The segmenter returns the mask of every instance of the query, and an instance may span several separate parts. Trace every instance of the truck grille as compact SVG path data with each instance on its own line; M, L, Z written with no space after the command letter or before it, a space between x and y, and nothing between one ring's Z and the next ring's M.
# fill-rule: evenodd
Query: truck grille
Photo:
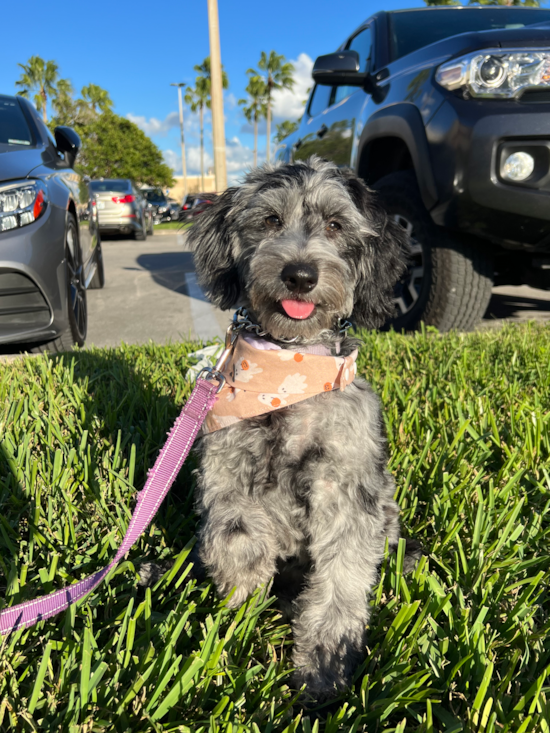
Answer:
M32 330L49 326L51 319L50 309L43 295L32 279L18 272L7 270L0 270L0 336L5 336L28 330Z

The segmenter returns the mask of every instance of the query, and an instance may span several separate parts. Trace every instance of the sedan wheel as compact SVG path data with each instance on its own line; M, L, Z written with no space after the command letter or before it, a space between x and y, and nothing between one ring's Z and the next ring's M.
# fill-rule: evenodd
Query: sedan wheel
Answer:
M66 239L66 257L67 267L69 320L74 343L80 346L84 345L87 332L87 303L83 269L82 256L78 240L76 225L72 216L69 216Z
M65 241L66 283L67 287L66 293L69 328L53 341L32 347L31 351L35 353L56 353L69 351L76 345L83 347L87 332L87 309L86 290L84 286L82 257L78 239L76 221L70 213L68 217Z

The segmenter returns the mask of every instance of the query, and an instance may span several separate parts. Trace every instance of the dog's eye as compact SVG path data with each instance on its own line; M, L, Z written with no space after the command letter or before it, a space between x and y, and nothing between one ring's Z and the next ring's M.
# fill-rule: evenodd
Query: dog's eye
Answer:
M336 221L329 221L326 227L326 231L333 233L338 231L342 229L341 225Z
M277 215L271 215L267 217L266 217L265 221L266 225L270 228L278 228L280 227L282 223L280 219Z

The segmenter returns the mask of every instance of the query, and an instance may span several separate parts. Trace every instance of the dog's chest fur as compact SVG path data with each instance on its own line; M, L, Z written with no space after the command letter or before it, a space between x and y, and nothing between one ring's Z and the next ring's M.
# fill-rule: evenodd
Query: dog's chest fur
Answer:
M320 395L258 418L244 420L238 424L204 437L202 443L203 454L199 473L197 506L201 515L224 494L228 503L251 497L266 509L279 525L282 555L292 555L307 537L309 523L318 513L341 515L355 510L377 512L381 488L379 479L386 462L386 449L378 400L365 381L357 380L343 392L337 391Z

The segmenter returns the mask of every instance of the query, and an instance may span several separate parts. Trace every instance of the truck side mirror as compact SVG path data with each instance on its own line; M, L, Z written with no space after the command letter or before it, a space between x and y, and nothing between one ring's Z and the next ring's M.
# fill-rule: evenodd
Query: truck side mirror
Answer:
M313 80L318 84L330 86L364 86L368 76L367 73L359 71L360 65L359 54L353 50L346 50L321 56L316 59L312 73Z

